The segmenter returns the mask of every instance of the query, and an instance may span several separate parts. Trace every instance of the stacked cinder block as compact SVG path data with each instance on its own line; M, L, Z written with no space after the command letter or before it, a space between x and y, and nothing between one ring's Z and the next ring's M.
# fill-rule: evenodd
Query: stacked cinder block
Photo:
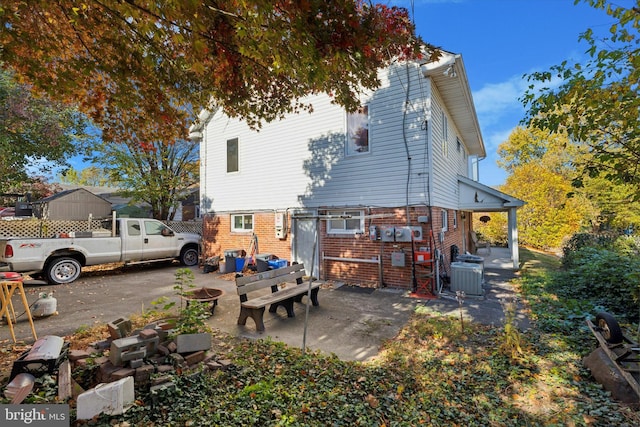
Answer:
M173 323L161 321L153 323L133 332L131 322L127 319L119 318L107 324L110 338L94 344L85 350L74 350L69 353L69 358L73 368L85 365L90 358L98 367L96 380L100 383L114 382L127 377L133 377L136 388L147 387L158 388L163 386L169 386L171 374L175 372L184 373L191 371L198 372L205 370L227 369L232 363L228 360L216 360L215 355L211 350L211 336L206 333L178 335L173 339L169 338Z

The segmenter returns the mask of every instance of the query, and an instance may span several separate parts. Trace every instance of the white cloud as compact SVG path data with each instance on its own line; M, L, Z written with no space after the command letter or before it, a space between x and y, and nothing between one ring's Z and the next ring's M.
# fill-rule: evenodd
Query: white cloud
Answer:
M522 117L524 110L519 98L524 94L529 84L520 76L513 76L509 80L499 83L495 83L487 84L479 90L473 93L474 104L481 124L487 126L499 122L506 116L512 116L516 114Z

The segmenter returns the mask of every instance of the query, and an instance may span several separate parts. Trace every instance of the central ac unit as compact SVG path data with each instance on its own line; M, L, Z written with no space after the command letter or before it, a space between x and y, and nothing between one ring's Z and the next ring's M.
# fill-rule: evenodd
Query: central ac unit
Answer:
M451 281L450 288L452 292L463 291L468 295L477 296L483 296L484 292L482 288L483 274L483 266L479 264L460 262L453 262L451 265Z

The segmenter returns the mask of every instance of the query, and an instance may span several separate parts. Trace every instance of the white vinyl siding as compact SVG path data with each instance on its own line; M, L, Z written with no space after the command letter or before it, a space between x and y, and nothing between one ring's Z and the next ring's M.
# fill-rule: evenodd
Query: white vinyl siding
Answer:
M244 122L229 118L218 112L212 117L203 133L201 148L201 194L203 211L208 212L226 213L268 211L291 208L313 209L320 208L357 208L365 206L393 207L409 205L428 205L457 210L457 174L467 176L465 156L456 149L456 128L452 120L448 120L448 157L444 160L441 152L442 134L442 103L430 80L424 78L418 66L409 64L408 75L404 64L398 64L380 73L381 87L371 96L360 101L368 106L369 126L369 153L347 157L345 151L347 113L324 94L307 98L313 106L313 113L289 114L285 120L264 124L259 132L250 130ZM226 173L226 141L238 137L239 171ZM408 88L410 103L406 103ZM432 165L435 172L430 178Z
M432 206L439 206L454 210L458 208L458 186L457 175L467 176L468 172L467 159L463 141L455 135L459 134L452 120L442 120L446 116L445 107L437 89L432 88L432 100L431 105L433 109L432 115L435 119L432 126L433 145L439 153L433 160L433 193ZM445 124L449 127L447 133L442 129ZM447 156L441 155L446 145ZM459 140L461 144L461 150L457 149ZM444 135L448 136L446 142L442 139Z

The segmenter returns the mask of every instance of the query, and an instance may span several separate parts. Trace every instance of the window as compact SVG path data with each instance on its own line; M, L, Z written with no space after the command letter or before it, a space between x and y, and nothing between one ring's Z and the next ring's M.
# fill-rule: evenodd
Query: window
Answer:
M369 152L369 127L368 106L365 105L361 107L355 112L347 114L347 140L346 155L354 155Z
M227 173L238 172L239 168L238 166L239 162L238 147L238 138L236 138L227 140Z
M442 226L441 231L448 231L448 211L444 209L441 210Z
M253 214L236 214L231 216L231 232L248 232L253 231Z
M363 211L354 210L356 211L331 211L327 212L327 215L337 218L328 220L327 231L328 233L341 234L349 234L362 233L364 229L364 216Z
M159 223L155 221L144 221L144 226L146 235L163 235L169 231L168 227L161 223Z
M141 235L140 226L138 222L139 221L127 221L128 235L131 236L137 236Z
M444 111L441 112L442 122L442 152L443 156L447 156L448 154L448 119Z
M453 228L456 229L457 229L458 225L458 216L459 212L456 210L455 212L454 210L453 223Z

